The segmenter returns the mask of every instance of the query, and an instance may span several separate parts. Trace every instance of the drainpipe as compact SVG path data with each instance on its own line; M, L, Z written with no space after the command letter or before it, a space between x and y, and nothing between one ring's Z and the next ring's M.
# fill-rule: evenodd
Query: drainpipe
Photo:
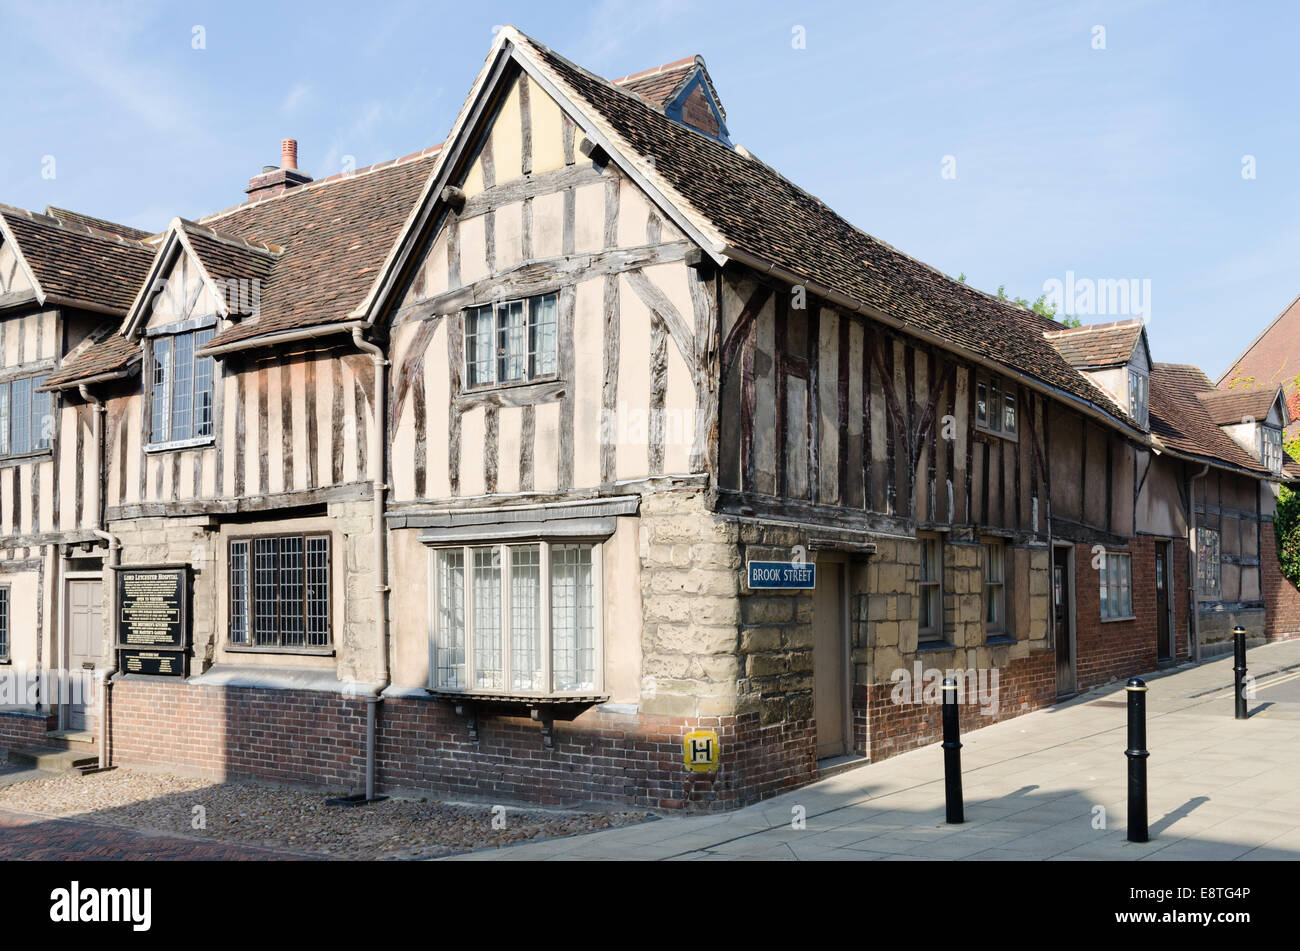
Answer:
M105 530L105 515L103 421L106 414L106 407L101 399L91 394L84 383L78 387L81 397L94 406L93 442L98 475L96 486L96 527L91 530L93 534L107 544L109 563L114 569L119 564L121 545L120 540ZM116 652L110 650L108 662L96 669L95 676L99 686L99 769L105 769L110 766L108 745L111 678L116 671ZM110 587L107 616L110 620L116 617L116 576L113 572L114 583Z
M388 364L380 347L362 338L362 327L353 327L352 332L353 343L360 349L371 354L375 370L370 464L373 493L374 564L376 573L376 637L378 652L378 677L367 698L366 739L366 801L375 800L376 770L375 765L377 704L382 701L382 692L391 680L388 659L388 633L386 597L388 593L385 542L384 507L386 486L384 482L385 439L384 408L386 390L385 371Z
M1194 644L1194 661L1199 665L1202 661L1202 646L1200 634L1198 592L1196 580L1199 569L1199 556L1197 552L1195 499L1194 501L1194 483L1206 475L1210 467L1207 462L1200 472L1188 478L1189 533L1189 561L1191 565L1188 582L1190 608L1189 617L1189 628Z

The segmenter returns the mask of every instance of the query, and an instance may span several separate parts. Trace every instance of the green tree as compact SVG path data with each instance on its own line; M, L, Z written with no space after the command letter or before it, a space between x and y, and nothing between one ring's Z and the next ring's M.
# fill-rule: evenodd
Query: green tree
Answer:
M1300 494L1283 485L1279 491L1275 521L1275 530L1279 564L1282 574L1293 584L1300 586Z
M1048 302L1045 292L1032 302L1026 298L1017 296L1013 298L1007 294L1005 284L998 286L997 294L999 298L1010 301L1026 309L1031 310L1041 315L1057 321L1070 328L1082 326L1082 322L1075 315L1058 315L1056 307Z

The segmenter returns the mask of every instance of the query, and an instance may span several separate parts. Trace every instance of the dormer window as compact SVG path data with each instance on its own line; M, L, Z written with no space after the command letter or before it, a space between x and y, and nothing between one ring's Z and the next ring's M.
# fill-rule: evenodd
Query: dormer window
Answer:
M1260 427L1261 437L1261 459L1270 471L1276 474L1282 472L1284 457L1282 442L1282 431L1275 427L1263 425Z
M1148 423L1149 383L1148 378L1145 374L1139 373L1130 368L1128 373L1129 387L1129 416L1145 428Z
M1011 386L996 378L978 377L976 381L976 429L988 433L1013 440L1018 438L1018 416L1015 393Z

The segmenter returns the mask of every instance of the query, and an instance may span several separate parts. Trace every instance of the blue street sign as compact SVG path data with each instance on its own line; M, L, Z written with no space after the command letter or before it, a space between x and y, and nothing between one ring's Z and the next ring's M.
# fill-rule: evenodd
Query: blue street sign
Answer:
M751 561L747 563L748 573L748 587L752 589L813 589L815 585L815 563L771 562Z

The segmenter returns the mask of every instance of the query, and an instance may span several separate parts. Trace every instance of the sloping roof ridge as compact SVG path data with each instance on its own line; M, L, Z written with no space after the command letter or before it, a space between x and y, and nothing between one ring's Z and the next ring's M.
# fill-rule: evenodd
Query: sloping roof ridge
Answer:
M240 237L227 234L184 218L177 218L177 223L183 230L200 234L205 236L212 240L244 250L249 250L270 257L273 261L283 254L284 250L281 246L258 241L254 241Z
M643 70L612 80L613 83L618 84L662 74L692 65L703 65L703 60L699 53L682 59Z
M45 214L62 221L65 215L77 219L96 223L107 227L103 230L110 229L109 234L130 239L130 235L117 233L121 231L131 232L139 236L136 240L143 240L152 235L150 231L108 219L53 205L46 205Z
M131 239L98 231L77 223L67 222L43 212L35 212L15 206L0 203L0 214L15 215L23 217L43 226L53 227L80 237L87 237L112 244L149 250L147 241L143 239Z
M553 56L591 80L602 84L618 94L631 100L662 117L667 118L662 104L654 104L635 92L588 70L514 27L516 33L537 49ZM691 133L723 150L734 154L735 150L704 132L683 123L675 123L676 127ZM722 106L716 92L713 97L720 111ZM706 79L708 74L704 68ZM723 114L725 120L725 110Z
M1084 325L1077 327L1065 328L1058 331L1045 331L1044 334L1049 340L1074 334L1081 334L1094 331L1121 329L1136 326L1144 326L1143 318L1130 318L1126 320Z
M1007 315L1037 317L1046 322L1052 320L1014 302L958 281L936 267L923 261L866 231L846 218L823 200L800 186L771 165L755 158L746 150L744 157L748 160L758 161L790 187L819 205L863 239L888 250L939 279L954 289L981 297L1003 309ZM533 47L554 57L589 79L602 85L662 117L665 113L648 104L646 100L579 65L517 28L511 27L518 35ZM677 124L679 128L695 134L699 140L726 153L739 154L736 150L703 133L684 125ZM694 208L693 203L669 183L665 182L672 194L676 195L689 206ZM574 90L580 97L580 91Z
M1297 295L1287 306L1282 309L1264 329L1260 331L1247 347L1241 351L1233 361L1214 382L1216 386L1222 387L1225 381L1229 380L1229 376L1241 362L1273 329L1288 312L1300 302L1300 295Z
M202 225L273 202L285 200L304 194L313 192L324 186L336 184L372 174L401 165L409 164L433 156L442 150L443 142L395 159L386 160L348 172L339 173L287 189L275 195L249 202L245 202L201 217L196 223Z

